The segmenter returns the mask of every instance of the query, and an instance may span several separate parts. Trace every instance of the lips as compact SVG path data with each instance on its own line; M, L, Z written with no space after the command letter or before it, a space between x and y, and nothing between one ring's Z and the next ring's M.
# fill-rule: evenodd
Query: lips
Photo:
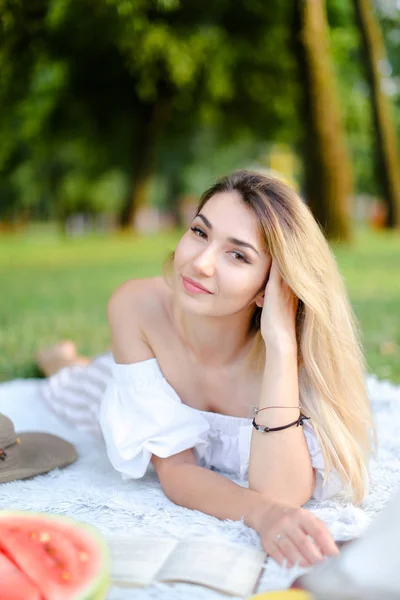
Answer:
M193 286L194 286L199 289L211 294L213 292L211 292L206 288L197 282L190 278L183 276L183 279Z

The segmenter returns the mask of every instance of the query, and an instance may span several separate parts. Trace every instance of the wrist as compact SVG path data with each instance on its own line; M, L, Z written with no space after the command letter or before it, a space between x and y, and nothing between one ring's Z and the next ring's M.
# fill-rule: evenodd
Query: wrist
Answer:
M248 513L245 518L245 523L254 530L255 530L258 534L264 519L265 514L269 511L272 505L271 501L262 496L259 492L253 491L255 497L253 505L251 509Z
M289 358L297 357L297 351L298 351L296 338L295 335L288 334L284 334L273 338L264 339L266 355L272 357L279 359L285 359Z

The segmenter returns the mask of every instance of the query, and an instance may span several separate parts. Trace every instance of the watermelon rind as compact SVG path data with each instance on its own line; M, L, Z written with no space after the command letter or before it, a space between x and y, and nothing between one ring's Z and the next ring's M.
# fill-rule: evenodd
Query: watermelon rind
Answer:
M103 600L106 598L110 583L110 567L111 561L109 548L105 540L101 534L95 527L69 517L45 512L39 512L15 510L0 510L0 519L16 517L19 519L41 518L48 521L57 523L62 523L76 529L85 531L95 542L101 556L100 565L100 573L91 580L86 587L81 590L74 596L74 600Z

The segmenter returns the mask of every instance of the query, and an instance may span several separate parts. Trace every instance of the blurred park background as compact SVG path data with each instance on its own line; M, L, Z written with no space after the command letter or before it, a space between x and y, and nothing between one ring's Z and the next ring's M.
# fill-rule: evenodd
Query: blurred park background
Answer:
M0 0L0 380L37 375L32 355L40 346L65 338L76 340L81 353L100 354L109 344L105 305L112 291L126 279L160 274L164 260L190 219L200 194L218 177L236 168L253 168L276 174L294 186L311 208L333 248L359 321L369 372L400 384L400 0L131 0Z

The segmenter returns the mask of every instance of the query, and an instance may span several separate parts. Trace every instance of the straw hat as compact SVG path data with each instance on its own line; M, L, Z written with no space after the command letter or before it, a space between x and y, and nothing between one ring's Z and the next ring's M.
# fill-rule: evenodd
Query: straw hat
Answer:
M63 439L51 434L35 432L27 432L16 434L12 421L4 415L0 414L0 483L33 477L39 474L46 473L56 468L62 468L76 461L78 456L74 446Z

